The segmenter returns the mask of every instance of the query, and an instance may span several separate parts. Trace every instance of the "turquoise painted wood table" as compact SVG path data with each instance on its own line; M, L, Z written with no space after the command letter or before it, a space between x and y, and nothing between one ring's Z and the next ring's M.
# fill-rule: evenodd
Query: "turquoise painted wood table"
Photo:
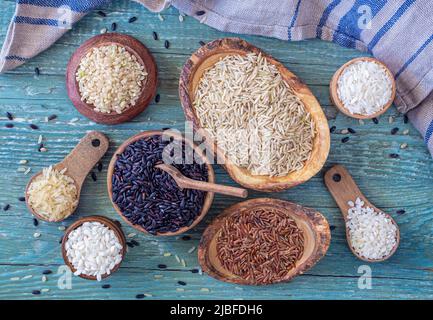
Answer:
M134 299L138 293L149 294L145 299L223 299L348 299L433 298L433 162L418 133L393 107L375 124L369 120L362 124L337 112L329 101L328 84L334 71L346 61L362 54L327 42L309 41L290 43L274 39L251 36L241 37L272 54L307 83L325 110L330 125L338 128L332 135L331 151L325 169L306 183L284 192L272 194L250 192L250 198L268 196L289 200L318 210L324 214L332 227L332 241L327 255L313 268L289 283L260 287L238 286L219 282L206 275L192 272L198 265L196 249L201 234L211 219L224 209L239 200L218 195L207 217L189 233L190 241L175 237L159 238L138 234L135 238L141 245L130 249L122 266L116 274L100 283L73 277L70 287L64 279L59 241L62 234L58 224L40 223L36 228L24 202L19 201L30 175L51 164L61 160L88 130L100 130L109 136L112 145L103 160L103 172L95 170L98 180L86 179L82 194L82 200L76 214L63 224L68 225L81 216L97 214L118 218L108 199L105 182L107 165L115 149L128 137L144 130L171 127L184 130L184 117L177 94L179 72L188 56L200 46L199 42L233 35L214 30L187 16L181 24L176 9L170 9L162 13L164 22L138 4L128 1L118 1L106 9L107 17L102 19L95 13L89 14L51 48L21 67L0 76L0 206L10 205L9 211L0 210L0 299ZM159 104L152 103L146 111L129 123L113 126L97 125L79 114L68 99L65 88L65 71L68 58L79 45L105 27L109 28L112 22L117 22L119 31L136 37L150 49L158 64L160 79L158 91L161 97ZM400 226L401 244L395 255L386 262L366 265L353 256L346 244L343 221L340 212L323 183L323 171L336 163L345 165L368 198L378 207L391 214ZM0 9L0 37L4 39L16 3L4 0ZM216 167L216 180L221 183L235 185L222 168ZM341 130L350 127L357 131L343 145ZM29 175L18 171L20 159L28 159ZM6 128L6 111L15 115L14 128ZM41 133L48 152L38 152L37 140ZM52 114L58 115L57 119L46 123L44 118ZM400 159L389 159L389 153L400 153ZM37 124L41 130L30 130L29 123ZM47 281L41 280L44 269L53 273L46 275ZM371 288L364 277L371 271ZM123 224L125 234L132 233L133 229ZM389 134L393 127L401 128L396 135ZM41 75L35 78L34 67L40 68ZM137 22L127 23L131 16L138 16ZM152 31L157 31L160 40L153 40ZM164 48L164 39L171 43L169 50ZM32 290L42 290L41 295L32 295ZM176 260L176 255L185 261L185 266ZM159 269L157 264L167 264L167 269ZM408 143L407 149L399 149L402 143ZM185 286L177 285L179 280L186 282ZM107 289L101 288L104 283L112 286ZM40 233L40 238L34 238L34 232ZM405 214L397 214L397 210L405 210ZM393 117L395 122L389 123L389 117Z

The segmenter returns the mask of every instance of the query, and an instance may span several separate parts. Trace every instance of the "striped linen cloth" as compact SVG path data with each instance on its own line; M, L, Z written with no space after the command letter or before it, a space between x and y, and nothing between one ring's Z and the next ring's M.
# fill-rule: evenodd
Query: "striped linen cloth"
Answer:
M433 157L433 0L249 0L134 0L143 4L152 11L159 11L171 4L183 12L218 30L237 33L263 35L291 41L316 38L334 42L346 47L353 48L370 53L388 66L395 76L397 84L397 92L395 104L400 112L407 113L414 126L420 131ZM0 55L0 72L12 69L49 47L77 21L90 11L108 4L112 0L17 0L17 7ZM197 15L202 10L206 13Z

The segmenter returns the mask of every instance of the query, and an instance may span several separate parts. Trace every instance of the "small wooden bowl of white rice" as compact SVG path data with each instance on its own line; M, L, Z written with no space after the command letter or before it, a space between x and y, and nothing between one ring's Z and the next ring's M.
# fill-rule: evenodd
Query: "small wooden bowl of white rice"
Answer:
M128 35L116 33L104 33L91 38L82 44L73 54L68 63L66 74L66 83L68 96L78 111L88 118L98 123L107 124L118 124L131 120L145 110L152 100L156 93L157 81L157 69L155 61L149 50L138 40Z
M370 119L378 117L388 110L394 100L396 92L396 85L393 75L386 65L377 59L369 57L361 57L350 60L339 68L332 77L330 84L330 97L332 102L341 112L350 117L358 119Z

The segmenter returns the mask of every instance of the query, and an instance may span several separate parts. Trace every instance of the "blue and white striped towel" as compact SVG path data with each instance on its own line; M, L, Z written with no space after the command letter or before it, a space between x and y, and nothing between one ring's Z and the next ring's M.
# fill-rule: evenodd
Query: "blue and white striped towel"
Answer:
M250 0L134 0L141 3L153 11L158 11L171 4L183 12L219 30L239 33L263 35L291 41L316 38L335 42L343 46L369 52L385 63L395 75L397 83L397 94L395 103L400 112L407 113L413 123L422 134L430 151L433 156L433 0ZM0 56L0 72L12 69L49 47L63 34L67 31L67 26L77 21L91 10L105 5L112 0L17 0L17 8ZM205 11L205 15L195 15L199 11Z

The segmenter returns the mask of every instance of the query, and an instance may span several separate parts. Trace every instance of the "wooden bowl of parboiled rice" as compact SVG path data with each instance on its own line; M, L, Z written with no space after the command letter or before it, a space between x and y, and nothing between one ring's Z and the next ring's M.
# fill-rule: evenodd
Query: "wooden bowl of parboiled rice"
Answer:
M306 85L282 64L260 49L239 38L225 38L213 41L201 47L186 61L180 76L179 93L185 115L199 135L203 136L210 150L216 155L217 163L223 165L231 177L242 186L256 190L269 192L280 191L293 187L308 180L320 171L326 161L330 147L330 137L328 123L320 104Z
M66 83L68 96L77 110L89 119L101 124L118 124L131 120L145 110L152 100L156 93L157 81L157 68L155 60L149 50L138 40L128 35L116 33L105 33L93 37L84 42L73 54L68 62L66 74Z

